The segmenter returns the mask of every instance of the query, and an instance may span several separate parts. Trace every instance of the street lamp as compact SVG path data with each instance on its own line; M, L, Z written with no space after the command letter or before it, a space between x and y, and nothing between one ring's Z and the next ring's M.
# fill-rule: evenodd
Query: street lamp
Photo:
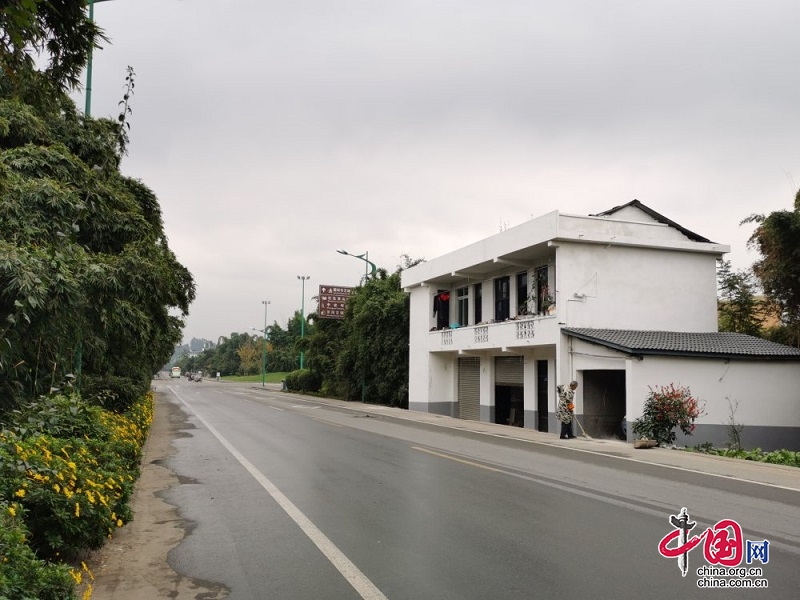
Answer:
M267 326L267 309L270 302L269 300L262 300L262 304L264 305L264 321L263 338L262 361L261 369L262 379L262 388L265 387L266 365L267 334L268 329Z
M85 97L85 116L90 116L91 112L92 70L92 61L93 47L90 46L88 55ZM94 4L99 2L108 1L106 0L88 0L89 21L94 22Z
M363 254L359 255L355 255L350 253L345 250L340 249L336 251L341 254L351 256L364 261L365 263L365 277L364 275L365 285L368 278L369 268L371 265L371 275L374 277L376 273L377 269L376 265L368 259L369 254L368 251Z
M267 307L271 302L268 300L261 300L265 308L264 325L263 331L256 328L250 328L254 331L258 331L263 333L262 363L261 369L262 377L262 387L265 387L266 361L267 334L268 330L267 323Z
M342 249L336 251L341 254L351 256L364 261L365 263L365 269L364 284L366 285L368 278L368 267L371 266L372 270L371 274L374 279L377 269L376 265L368 259L368 251L360 255L354 255ZM361 389L362 403L365 402L365 377L362 371L361 384Z
M298 275L297 279L301 280L302 284L301 313L301 340L304 339L304 325L305 321L304 312L304 285L306 280L310 279L310 276L302 276ZM304 369L304 353L301 348L300 355L300 369Z

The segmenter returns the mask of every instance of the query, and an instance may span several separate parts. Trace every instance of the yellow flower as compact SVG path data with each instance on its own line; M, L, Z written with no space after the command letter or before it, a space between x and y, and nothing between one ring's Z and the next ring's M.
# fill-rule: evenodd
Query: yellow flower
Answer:
M58 483L57 483L53 485L53 488L58 494L61 490L61 488Z
M20 489L16 491L14 495L17 497L22 498L25 496L26 492L27 491L23 488L20 488Z
M75 513L74 513L76 517L80 517L80 504L76 502L75 507Z
M76 584L76 585L80 585L82 581L82 573L79 571L72 569L71 568L69 572Z
M123 523L121 519L117 519L116 524L119 528L123 527Z
M88 600L91 598L93 591L93 587L91 583L89 583L86 588L83 594L82 599L83 600Z
M12 516L16 516L16 511L14 506L9 506L7 510L8 510L8 513Z

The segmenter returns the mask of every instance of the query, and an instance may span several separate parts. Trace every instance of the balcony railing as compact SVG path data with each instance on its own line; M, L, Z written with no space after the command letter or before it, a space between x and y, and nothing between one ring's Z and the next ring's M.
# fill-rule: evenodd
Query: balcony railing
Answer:
M477 350L504 347L520 347L556 344L560 329L556 316L548 315L509 320L501 322L434 331L429 334L429 351L438 351Z

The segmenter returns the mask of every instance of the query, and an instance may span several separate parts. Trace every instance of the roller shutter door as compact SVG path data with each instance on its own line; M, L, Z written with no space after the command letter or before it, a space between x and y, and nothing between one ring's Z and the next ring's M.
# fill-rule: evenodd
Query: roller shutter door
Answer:
M458 359L458 390L459 418L469 420L480 420L480 357L467 357Z
M524 386L524 378L523 357L495 357L495 384L499 385L520 386Z

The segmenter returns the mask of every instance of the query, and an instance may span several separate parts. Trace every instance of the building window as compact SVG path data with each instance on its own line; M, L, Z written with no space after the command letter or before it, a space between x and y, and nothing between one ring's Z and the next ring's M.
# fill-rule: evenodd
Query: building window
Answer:
M474 297L474 312L475 324L479 324L482 320L482 283L478 283L473 285Z
M530 313L527 301L528 293L528 273L526 271L518 273L516 277L517 299L517 315L523 315Z
M457 305L457 317L459 325L466 326L469 324L468 295L469 292L467 287L466 287L456 289Z
M449 310L450 292L447 290L439 290L433 300L433 316L435 316L437 321L436 328L441 329L449 327Z
M536 311L541 314L544 314L550 306L554 303L554 299L550 292L549 287L548 266L545 265L536 269L535 273L536 299L537 304Z
M494 286L495 312L494 317L496 321L502 321L507 320L510 316L510 285L509 276L494 279Z

